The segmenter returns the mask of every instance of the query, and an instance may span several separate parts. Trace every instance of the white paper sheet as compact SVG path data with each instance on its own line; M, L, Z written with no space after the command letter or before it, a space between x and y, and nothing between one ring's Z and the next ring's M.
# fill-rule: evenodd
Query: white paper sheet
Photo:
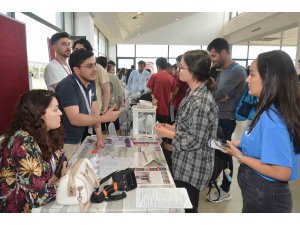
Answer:
M192 208L192 205L188 196L187 192L185 188L137 188L136 191L136 207L139 208Z
M101 157L100 160L100 178L104 178L105 177L111 173L115 171L125 169L129 167L132 168L136 167L137 163L137 159L133 158L115 157L116 158L106 157Z

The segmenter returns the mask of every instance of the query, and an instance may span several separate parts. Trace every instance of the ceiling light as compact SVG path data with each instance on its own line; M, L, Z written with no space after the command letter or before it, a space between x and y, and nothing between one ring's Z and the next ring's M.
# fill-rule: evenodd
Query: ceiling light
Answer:
M143 12L139 12L134 16L133 15L132 19L137 19L143 16L145 14Z
M179 21L179 19L177 18L174 20Z

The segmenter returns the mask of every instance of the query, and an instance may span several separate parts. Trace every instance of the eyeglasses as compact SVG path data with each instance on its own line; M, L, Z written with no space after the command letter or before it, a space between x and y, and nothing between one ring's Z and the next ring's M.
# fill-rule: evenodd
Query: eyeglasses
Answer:
M190 69L187 67L185 68L180 65L178 67L178 71L185 69Z
M96 62L95 64L91 64L83 65L79 66L82 67L87 68L92 70L92 69L96 68Z

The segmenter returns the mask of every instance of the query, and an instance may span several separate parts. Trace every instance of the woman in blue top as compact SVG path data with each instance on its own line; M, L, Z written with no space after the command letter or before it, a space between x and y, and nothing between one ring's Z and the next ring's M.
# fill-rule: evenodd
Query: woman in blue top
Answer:
M244 132L240 143L233 141L228 143L229 147L226 149L230 155L236 157L241 164L238 173L238 182L241 189L243 200L243 207L242 212L292 212L292 197L288 182L290 180L294 180L298 178L298 168L300 148L300 102L298 82L295 68L291 59L286 53L280 50L276 50L260 54L252 63L247 81L249 88L249 94L260 97L257 110L257 114L249 126Z

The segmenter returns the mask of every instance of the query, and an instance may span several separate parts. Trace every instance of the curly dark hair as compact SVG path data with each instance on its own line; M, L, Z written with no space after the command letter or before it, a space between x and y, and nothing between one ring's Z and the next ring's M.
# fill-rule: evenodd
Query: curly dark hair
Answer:
M46 124L42 118L50 104L53 98L57 98L54 92L45 90L32 90L22 95L22 96L18 103L11 123L5 135L0 147L0 154L7 145L10 138L14 135L16 131L21 130L26 131L34 138L42 152L43 159L47 161L50 160L54 152L59 149L63 148L64 135L63 130L61 126L59 128L51 130L47 132Z

